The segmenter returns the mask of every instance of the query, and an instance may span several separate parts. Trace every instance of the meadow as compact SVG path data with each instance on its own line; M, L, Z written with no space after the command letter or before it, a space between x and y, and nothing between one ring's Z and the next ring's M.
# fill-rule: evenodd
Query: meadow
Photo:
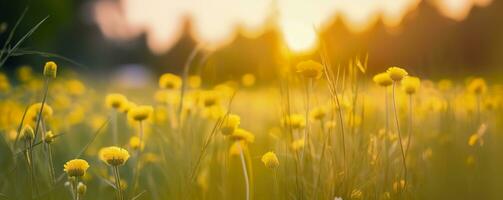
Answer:
M503 86L499 83L488 82L482 77L433 80L407 72L407 67L392 67L378 74L368 74L367 58L356 58L337 66L332 65L323 52L318 61L306 60L296 63L286 62L277 67L281 74L275 81L264 83L254 74L246 74L239 78L211 84L203 74L179 74L165 73L139 91L94 87L90 77L79 77L66 62L48 62L39 66L21 66L13 74L0 74L0 127L2 138L0 145L0 199L303 199L502 199L503 195L500 191L503 182L502 141L503 112L502 108Z

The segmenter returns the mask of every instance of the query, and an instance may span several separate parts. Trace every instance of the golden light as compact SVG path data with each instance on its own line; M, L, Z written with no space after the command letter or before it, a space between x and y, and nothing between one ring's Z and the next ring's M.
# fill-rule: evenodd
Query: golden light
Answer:
M380 17L386 26L391 27L399 26L405 15L417 7L421 0L340 0L336 1L324 0L314 0L310 1L298 0L203 0L186 0L182 1L174 0L124 0L112 1L102 0L94 3L94 19L99 26L102 33L108 38L118 40L127 40L137 37L143 33L146 34L147 44L154 53L162 53L170 49L181 38L184 19L190 18L193 26L190 35L199 43L208 48L217 48L231 42L239 32L249 37L255 37L261 35L271 20L275 21L288 47L293 51L306 51L315 48L317 39L314 26L321 31L334 20L335 16L341 16L343 21L351 31L356 33L368 30ZM438 8L440 13L455 20L464 20L473 6L488 6L493 0L431 0L426 3L431 3Z

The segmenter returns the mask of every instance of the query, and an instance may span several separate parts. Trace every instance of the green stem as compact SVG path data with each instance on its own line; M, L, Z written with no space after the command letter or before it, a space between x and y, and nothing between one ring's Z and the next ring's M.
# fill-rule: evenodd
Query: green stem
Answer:
M411 141L412 134L413 120L413 108L412 95L409 95L409 116L408 131L407 146L406 144L405 154L407 158L409 148Z
M39 129L41 120L42 118L43 108L44 110L46 100L48 95L48 92L49 78L45 77L44 90L44 95L42 100L41 105L39 112L37 116L37 120L35 128L35 136L33 141L31 142L34 143L36 142Z
M243 172L244 177L245 181L246 191L246 200L250 200L250 184L247 170L245 157L244 156L243 147L244 149L243 145L240 144L242 143L238 143L240 150L240 156Z
M398 118L396 106L395 92L396 88L396 84L394 81L393 86L393 91L392 97L394 114L395 118L396 126L399 138L399 142L401 151L403 168L404 168L404 182L405 182L404 186L404 190L406 190L407 180L407 171L406 158L403 144L402 139L399 123Z
M49 174L53 185L56 181L55 173L54 168L52 153L52 149L50 145L44 141L46 136L46 125L44 119L41 119L42 130L42 139L44 142L44 146L45 152L47 156L49 167Z
M115 145L118 145L118 139L119 141L118 136L118 114L117 110L114 109L112 112L112 116L113 120L112 121L113 125L112 129L113 127L113 141Z
M120 175L119 170L117 166L113 166L112 169L114 174L116 189L118 197L119 200L123 200L122 189L120 181Z
M142 151L143 135L143 125L142 121L139 121L139 143L140 143L139 147L137 151L137 162L136 162L133 184L133 192L137 186L139 177L141 156Z

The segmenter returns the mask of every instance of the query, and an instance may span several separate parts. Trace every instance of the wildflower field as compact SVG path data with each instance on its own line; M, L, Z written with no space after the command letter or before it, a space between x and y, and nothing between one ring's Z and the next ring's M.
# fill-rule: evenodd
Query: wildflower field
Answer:
M345 59L334 58L335 51L318 31L317 46L307 54L297 54L281 43L272 65L260 73L251 69L238 74L215 65L217 59L232 60L235 55L210 58L215 50L207 51L199 45L193 48L176 70L163 66L160 73L153 73L134 87L128 87L113 81L106 82L110 71L95 69L88 73L80 73L85 64L60 55L22 49L24 40L43 28L44 18L24 35L15 30L19 22L1 28L0 79L0 199L114 199L121 200L160 199L320 199L350 200L357 199L503 199L503 75L494 70L478 74L458 73L452 76L438 71L426 71L390 62L376 71L371 59L381 56L370 53L352 55ZM20 56L39 57L34 61ZM134 78L125 85L139 81Z

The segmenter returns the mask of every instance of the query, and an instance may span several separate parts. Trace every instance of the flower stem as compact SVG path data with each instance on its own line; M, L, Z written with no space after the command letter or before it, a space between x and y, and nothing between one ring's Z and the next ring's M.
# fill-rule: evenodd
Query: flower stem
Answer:
M407 146L406 144L405 154L407 158L409 148L411 141L412 134L413 122L413 108L412 95L409 95L409 116L408 131Z
M238 145L239 143L240 152L240 156L243 172L245 180L246 190L246 200L250 200L250 190L249 179L246 165L246 161L244 155L243 144L242 146L239 142Z
M112 112L112 116L113 120L112 119L113 125L113 141L115 145L118 145L118 114L117 110L114 109Z
M139 121L139 146L137 152L137 159L134 171L135 171L134 175L133 184L133 192L137 186L139 177L140 166L141 156L143 144L143 125L142 121Z
M403 183L405 183L403 188L406 190L407 180L407 169L405 153L402 141L401 133L399 124L396 106L395 92L396 88L396 84L394 81L393 86L393 91L392 97L394 114L396 125L397 131L399 138L399 142L402 156L402 160L404 171L404 177L403 177L405 182Z
M112 169L114 174L116 189L118 197L119 200L123 200L122 189L120 181L120 175L119 170L117 166L113 166Z

